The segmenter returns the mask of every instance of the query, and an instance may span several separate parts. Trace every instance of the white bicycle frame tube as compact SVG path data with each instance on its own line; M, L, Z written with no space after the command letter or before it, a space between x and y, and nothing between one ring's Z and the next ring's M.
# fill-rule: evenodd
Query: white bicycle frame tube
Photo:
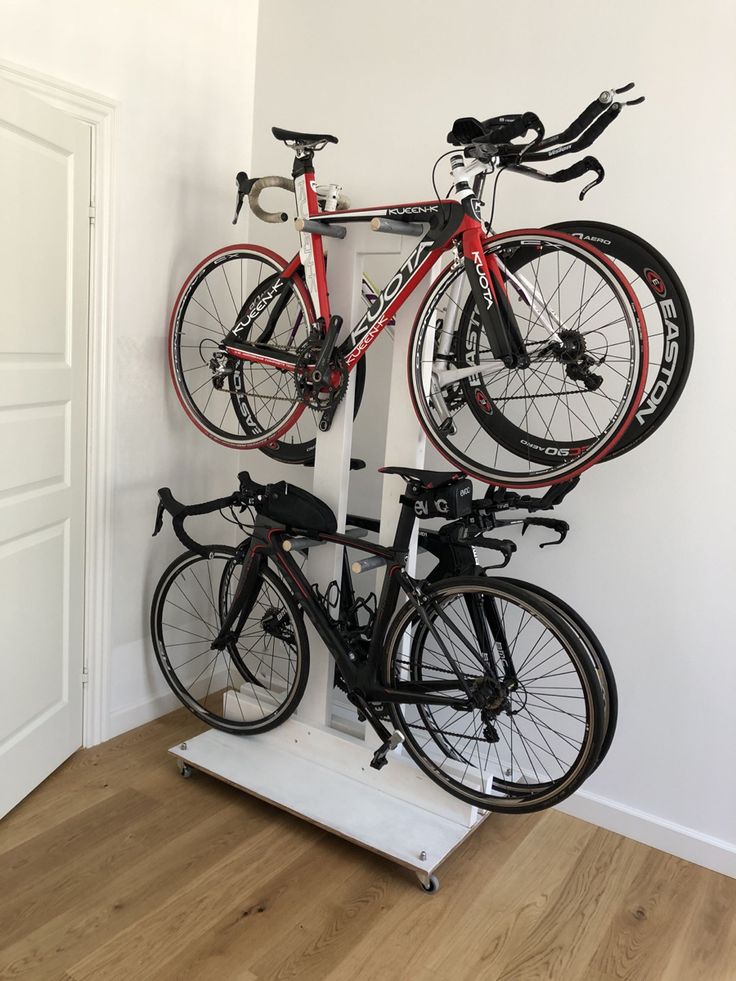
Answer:
M320 308L319 293L317 283L316 265L313 248L312 234L302 230L299 234L300 244L299 252L304 272L304 278L312 301L317 319L325 314ZM308 221L310 217L307 192L307 180L314 180L314 174L310 175L301 175L294 180L294 190L298 217Z

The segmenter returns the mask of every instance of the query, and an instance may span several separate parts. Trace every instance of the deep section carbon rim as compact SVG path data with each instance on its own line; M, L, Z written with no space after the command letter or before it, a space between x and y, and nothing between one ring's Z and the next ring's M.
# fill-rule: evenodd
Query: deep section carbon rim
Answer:
M628 230L607 223L584 221L566 221L551 226L591 244L608 256L626 277L638 298L645 317L649 348L649 365L642 399L637 411L622 437L606 459L616 458L643 442L659 429L679 400L690 372L694 349L694 324L690 303L682 282L668 260L648 242Z

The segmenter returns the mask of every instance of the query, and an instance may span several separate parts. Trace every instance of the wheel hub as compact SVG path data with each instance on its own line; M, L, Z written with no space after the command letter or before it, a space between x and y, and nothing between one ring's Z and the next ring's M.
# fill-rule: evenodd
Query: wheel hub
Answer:
M587 349L585 337L579 331L570 329L564 329L559 331L559 342L557 354L560 361L565 364L571 364L581 361L585 355Z

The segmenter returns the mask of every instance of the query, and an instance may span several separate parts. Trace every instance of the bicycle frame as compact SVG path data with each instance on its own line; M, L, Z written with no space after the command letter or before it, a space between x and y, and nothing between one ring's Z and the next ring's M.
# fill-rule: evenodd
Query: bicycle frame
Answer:
M506 297L502 277L495 258L486 256L483 246L485 239L480 218L480 203L465 179L473 168L456 165L453 171L459 200L447 199L327 212L319 211L311 155L296 158L293 174L299 218L326 226L356 222L368 222L377 217L400 222L429 222L428 230L339 348L349 371L353 369L436 262L449 250L456 247L458 260L463 262L493 354L512 365L525 356L523 342ZM300 234L300 251L252 309L242 311L223 345L228 354L241 359L286 371L295 371L296 355L246 341L249 329L262 309L282 292L290 280L302 271L311 296L316 316L326 326L331 316L327 286L322 234L304 230Z
M315 597L313 589L290 552L284 550L283 543L295 536L261 514L255 523L237 590L213 647L225 648L239 633L255 601L262 562L269 558L292 587L296 598L334 659L351 693L378 730L380 723L371 709L371 704L392 702L453 707L461 711L473 707L458 697L458 678L465 687L458 668L458 677L447 681L403 682L393 689L381 675L381 655L400 594L404 593L414 602L421 619L433 630L412 580L405 572L403 566L415 518L412 508L405 506L400 517L393 548L388 548L360 541L347 535L309 532L309 536L315 540L353 548L386 559L387 566L370 641L362 657L346 643L322 605ZM442 695L442 691L454 691L454 696ZM445 615L438 608L437 612L441 619Z

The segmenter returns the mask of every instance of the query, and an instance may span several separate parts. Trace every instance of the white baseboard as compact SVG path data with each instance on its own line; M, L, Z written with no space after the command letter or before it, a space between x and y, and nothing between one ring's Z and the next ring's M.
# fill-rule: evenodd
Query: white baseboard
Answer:
M559 810L586 821L717 872L736 878L736 844L704 834L694 829L628 806L587 791L580 791L559 806Z
M105 738L112 738L139 726L154 720L182 706L172 691L156 697L147 699L139 703L116 710L110 714Z

